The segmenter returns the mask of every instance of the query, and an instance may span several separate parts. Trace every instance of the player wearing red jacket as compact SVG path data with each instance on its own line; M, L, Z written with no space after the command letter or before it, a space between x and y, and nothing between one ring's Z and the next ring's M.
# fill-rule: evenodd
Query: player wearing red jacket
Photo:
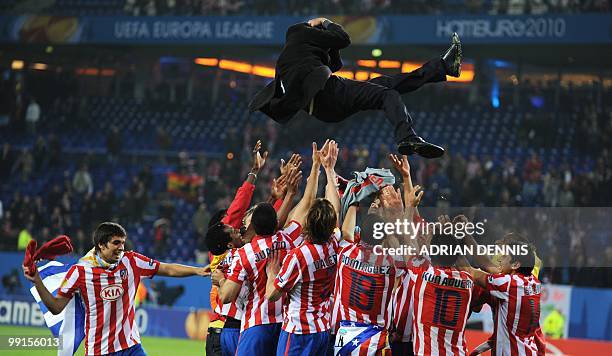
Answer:
M259 139L253 149L253 158L252 167L246 179L238 189L232 202L227 210L222 210L213 215L209 223L205 238L206 243L209 251L211 263L211 271L214 272L219 264L226 259L228 251L241 247L243 243L240 232L246 212L250 205L255 188L255 181L259 172L265 164L268 153L260 154L261 144ZM230 321L226 328L224 316L216 312L220 307L218 303L218 287L213 284L210 295L211 307L215 312L209 324L208 333L206 341L206 353L210 355L222 355L224 348L230 354L233 347L237 342L238 334L234 331L236 322Z

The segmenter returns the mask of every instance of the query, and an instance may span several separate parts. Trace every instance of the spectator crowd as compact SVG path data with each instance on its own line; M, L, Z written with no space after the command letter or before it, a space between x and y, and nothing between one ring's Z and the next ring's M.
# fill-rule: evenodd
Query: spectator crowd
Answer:
M277 15L281 14L302 16L317 14L349 15L364 14L372 15L381 14L433 14L458 13L504 15L514 15L556 13L606 12L610 11L610 0L438 0L434 1L426 0L405 1L395 0L354 0L308 1L302 0L282 1L270 0L264 1L242 0L225 0L221 1L203 0L126 0L124 11L129 14L137 16L179 15L183 16L200 15Z
M0 13L49 13L59 15L121 15L144 16L195 16L218 15L245 15L256 16L279 15L309 16L314 14L331 15L380 15L391 14L422 15L461 14L504 15L598 13L610 11L610 0L414 0L410 1L394 0L340 0L322 1L292 0L288 1L270 0L105 0L94 1L84 0L79 1L59 0L41 4L33 2L21 4L16 0L5 0L0 5Z

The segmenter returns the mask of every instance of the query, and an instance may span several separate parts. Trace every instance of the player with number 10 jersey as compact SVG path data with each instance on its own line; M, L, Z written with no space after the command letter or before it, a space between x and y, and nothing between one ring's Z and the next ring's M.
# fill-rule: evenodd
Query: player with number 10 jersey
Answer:
M414 284L413 291L414 309L413 342L415 355L467 355L467 348L464 332L473 290L474 282L469 274L458 270L452 267L436 267L426 263L418 267L410 267L410 280Z
M455 267L457 256L450 254L446 255L430 255L431 263L426 262L418 266L409 266L410 282L415 284L412 290L414 303L413 334L414 355L467 355L467 348L464 332L474 288L474 282L470 274ZM434 235L431 241L431 245L437 245L452 252L460 243L451 235Z

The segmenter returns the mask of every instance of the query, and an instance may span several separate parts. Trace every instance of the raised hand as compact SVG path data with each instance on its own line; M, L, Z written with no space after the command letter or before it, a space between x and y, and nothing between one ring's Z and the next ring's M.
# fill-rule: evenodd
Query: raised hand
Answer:
M297 192L300 181L301 183L302 177L302 171L301 171L296 168L291 170L290 170L287 176L286 189L286 194L289 195L295 195Z
M410 191L408 195L408 205L412 207L417 207L420 203L422 199L424 192L423 188L419 185L415 185Z
M388 157L391 162L396 170L399 171L403 178L406 179L406 178L410 179L410 167L407 156L405 155L404 154L400 160L399 156L390 153Z
M30 271L28 267L22 265L22 269L25 277L26 279L32 282L35 282L36 278L37 276L38 278L38 271L36 270L34 275L32 276L29 275Z
M203 267L198 267L196 273L198 276L207 277L205 276L210 276L211 274L210 270L210 266L207 266Z
M209 263L208 265L203 267L203 271L208 273L209 275L211 272L211 268Z
M330 139L327 139L321 149L322 150L318 150L316 142L312 142L312 159L313 165L319 166L320 165L322 160L321 153L326 151L329 144Z
M265 151L262 156L260 153L261 145L261 140L258 140L252 152L253 154L253 159L252 170L250 170L254 173L258 173L264 165L268 156L268 151Z
M451 222L451 221L448 215L439 215L437 219L439 223L443 224L450 224Z
M328 141L327 147L322 148L319 152L321 159L321 163L325 170L333 170L337 161L338 153L339 152L338 145L334 140Z
M382 215L381 210L381 202L379 198L376 198L370 205L369 209L368 210L368 214Z
M272 249L269 256L268 255L266 266L266 273L268 278L271 279L276 278L276 277L280 271L281 266L280 265L280 251Z
M277 199L281 199L285 194L287 190L287 175L281 175L281 177L274 179L273 180L271 188L271 193L272 198Z
M281 161L280 168L281 176L287 174L289 169L293 167L298 168L300 167L302 163L302 159L300 155L298 154L292 154L292 155L288 162L285 162L283 158Z
M224 273L218 268L211 274L212 284L218 287L220 286L220 282L223 278L224 280Z
M308 24L313 27L317 26L323 23L323 21L327 20L329 21L328 19L320 17L321 18L314 18L308 21Z
M394 217L402 214L403 210L402 197L400 191L393 188L393 186L385 186L381 192L380 199L384 214L390 217Z

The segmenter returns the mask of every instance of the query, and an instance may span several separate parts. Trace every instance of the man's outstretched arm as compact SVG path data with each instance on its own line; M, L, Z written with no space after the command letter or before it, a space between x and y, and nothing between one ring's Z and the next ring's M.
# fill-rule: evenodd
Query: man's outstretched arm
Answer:
M177 277L202 276L206 276L210 275L210 266L202 267L196 267L178 264L168 263L160 263L157 275L162 276L173 277Z

